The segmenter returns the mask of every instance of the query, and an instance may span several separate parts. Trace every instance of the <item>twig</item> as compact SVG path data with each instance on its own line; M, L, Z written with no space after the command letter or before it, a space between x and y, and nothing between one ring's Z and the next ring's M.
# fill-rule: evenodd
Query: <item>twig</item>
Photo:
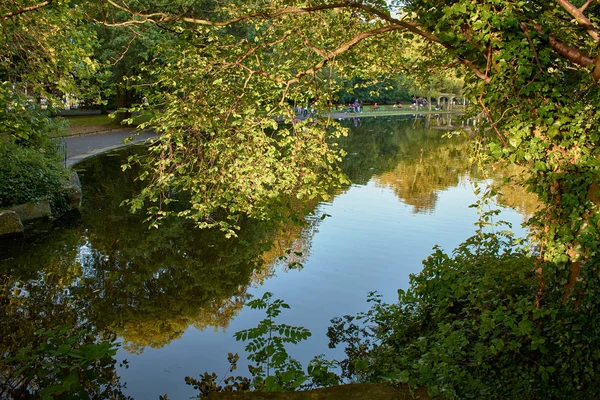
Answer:
M488 109L483 101L483 96L485 92L485 85L486 81L485 79L482 88L478 101L481 105L485 114L491 125L494 130L502 143L504 147L508 147L507 141L504 135L500 132L495 123ZM487 76L490 67L491 61L492 49L490 45L488 52L487 62L485 75Z

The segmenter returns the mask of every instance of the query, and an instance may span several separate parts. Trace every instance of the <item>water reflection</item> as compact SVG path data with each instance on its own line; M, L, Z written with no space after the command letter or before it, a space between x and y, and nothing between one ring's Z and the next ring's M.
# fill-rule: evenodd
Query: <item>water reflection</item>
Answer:
M0 293L0 304L13 304L17 296L11 289L19 286L21 293L35 293L31 301L21 301L20 307L4 308L2 332L6 340L1 344L5 355L32 341L31 335L20 335L16 325L24 318L44 327L67 318L53 320L54 314L38 304L50 304L54 308L72 310L69 315L97 329L121 337L126 351L140 355L145 349L165 347L181 338L188 328L225 330L239 312L252 287L262 285L284 268L300 268L309 256L323 217L317 202L282 199L272 213L278 217L269 222L244 221L238 238L226 239L220 231L198 231L189 222L168 219L159 230L147 228L143 221L146 215L131 215L120 203L140 189L143 183L135 181L135 171L121 172L120 164L139 149L128 149L94 158L79 166L85 199L82 214L63 221L50 232L20 240L0 241L0 272L6 288ZM416 214L429 214L435 207L441 192L459 184L464 177L476 177L476 173L468 167L469 137L443 139L441 130L426 127L433 123L425 118L383 118L348 119L351 134L339 140L348 155L340 166L354 185L370 185L391 191ZM458 126L457 120L443 119L438 122L444 126ZM340 197L353 188L345 188L334 195ZM324 279L322 284L337 285L337 281ZM357 293L361 300L366 293ZM354 234L346 229L345 236Z
M220 231L199 231L183 220L168 220L159 230L147 228L142 215L131 215L125 207L118 207L122 200L135 192L140 184L134 182L135 172L121 173L120 166L131 150L100 156L81 165L79 169L85 192L84 212L76 227L63 229L20 246L20 252L8 251L9 243L4 243L2 269L14 286L17 282L30 292L36 286L54 284L74 299L86 299L85 318L93 322L100 329L110 330L124 339L124 346L128 351L141 352L146 347L161 347L179 338L188 327L225 329L244 303L248 286L253 282L258 283L274 273L275 266L282 261L300 266L303 257L309 254L310 228L319 219L303 218L317 203L281 202L279 212L280 218L270 222L243 222L239 238L226 239Z
M390 188L403 202L412 206L415 213L428 213L434 209L439 191L456 186L459 182L461 177L469 175L476 178L475 169L469 167L469 157L468 152L471 142L469 138L463 136L447 137L441 134L440 130L431 127L432 121L436 122L435 127L453 125L450 117L436 119L431 115L427 115L422 118L407 118L401 123L396 119L385 118L365 119L359 126L352 130L352 134L341 140L341 145L349 154L342 166L353 183L364 184L374 178L377 186Z

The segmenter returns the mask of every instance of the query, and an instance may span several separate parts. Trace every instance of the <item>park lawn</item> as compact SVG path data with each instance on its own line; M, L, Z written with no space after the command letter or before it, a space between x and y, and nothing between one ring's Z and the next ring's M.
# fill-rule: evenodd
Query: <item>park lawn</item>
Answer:
M380 106L375 111L371 105L364 106L363 113L355 113L349 112L344 114L348 117L356 117L379 116L406 115L421 114L435 114L458 113L462 113L463 109L458 107L449 111L445 110L434 110L433 108L430 112L428 107L421 107L417 110L410 108L410 105L403 104L403 108L395 108L391 105L386 105ZM331 114L342 113L342 111L334 110Z
M68 123L68 127L65 136L70 136L95 133L113 130L114 129L121 129L125 127L114 120L107 115L86 115L82 116L70 116L64 117Z
M133 128L139 124L148 120L149 116L145 115L134 116L134 123L130 125L120 124L108 115L85 115L83 116L66 116L64 117L67 121L69 125L65 136L71 136L96 133L104 132L119 129Z

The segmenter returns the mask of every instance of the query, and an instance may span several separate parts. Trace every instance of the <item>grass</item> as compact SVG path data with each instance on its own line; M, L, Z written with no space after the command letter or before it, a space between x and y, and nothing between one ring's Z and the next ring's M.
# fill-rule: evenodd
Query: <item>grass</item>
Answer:
M125 129L132 128L141 123L147 121L149 117L147 115L143 115L134 117L134 123L130 125L119 124L115 119L109 117L109 115L85 115L81 116L65 116L64 118L68 121L69 125L65 136L72 136L96 133L104 132L119 129Z
M121 129L126 128L107 115L86 115L84 116L71 116L65 117L69 124L69 128L67 129L66 136L71 136L109 131L115 129Z

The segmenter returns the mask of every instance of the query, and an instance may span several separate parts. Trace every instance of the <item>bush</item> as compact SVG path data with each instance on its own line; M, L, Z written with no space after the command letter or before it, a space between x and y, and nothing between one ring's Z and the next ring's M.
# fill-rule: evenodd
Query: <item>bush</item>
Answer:
M501 240L501 235L490 234L471 238L449 255L438 249L425 261L423 271L412 277L408 291L399 290L399 302L387 305L375 294L370 299L374 304L369 312L334 320L328 332L332 346L345 342L348 359L343 363L345 376L373 383L385 379L428 389L430 395L440 395L448 399L561 399L568 395L572 399L596 399L600 393L600 348L597 343L600 326L600 306L597 300L600 286L600 279L596 276L587 277L587 284L578 286L579 298L576 302L565 301L559 294L566 280L562 278L559 266L543 263L508 240ZM536 271L544 271L543 283Z
M51 148L44 150L20 146L12 142L0 142L0 209L10 206L52 197L52 195L58 192L67 175L66 170L55 156Z

